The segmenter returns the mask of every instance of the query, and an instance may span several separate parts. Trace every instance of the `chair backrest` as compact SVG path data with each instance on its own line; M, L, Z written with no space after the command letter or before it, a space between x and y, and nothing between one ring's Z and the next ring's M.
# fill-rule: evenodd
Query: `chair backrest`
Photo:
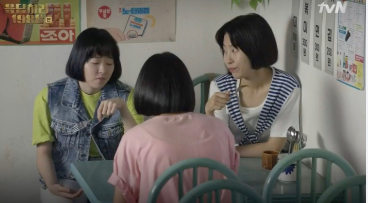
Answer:
M350 188L359 186L359 194L354 202L356 201L356 203L361 203L365 202L365 198L364 197L365 193L365 189L363 188L366 184L366 175L354 175L356 176L351 176L339 181L328 188L320 197L317 202L318 203L329 203L335 198L342 192L345 191Z
M199 84L200 84L201 88L201 94L200 109L200 113L206 114L205 113L205 105L208 99L209 89L210 84L212 80L216 77L220 75L221 74L212 73L208 73L198 77L193 80L193 85L194 87Z
M291 154L287 156L278 162L269 174L265 182L262 195L266 202L270 203L274 186L279 175L289 166L297 161L297 178L296 180L297 184L296 186L297 190L296 198L296 202L301 202L301 172L301 168L302 160L308 158L312 158L311 191L311 203L316 203L316 179L317 171L316 173L317 163L317 158L319 158L327 160L325 180L325 184L327 189L331 184L331 169L333 163L342 169L346 176L352 176L356 175L356 173L352 166L343 158L333 153L326 150L320 149L304 149L297 152Z
M204 198L204 194L210 194L206 196L208 201L212 203L212 193L215 192L215 197L216 203L221 203L220 194L220 190L231 190L232 203L243 202L244 196L251 200L252 203L265 203L261 195L257 193L254 189L247 185L238 181L230 180L213 180L199 185L188 192L178 203L190 203L197 202L198 197L200 203L203 203ZM229 203L231 202L226 202Z
M209 169L208 174L208 180L213 180L213 171L217 171L224 175L228 179L240 181L237 175L229 168L221 163L210 159L204 158L195 158L191 159L188 159L180 162L173 165L161 174L155 182L150 192L148 199L148 203L156 203L158 197L162 188L167 182L169 180L178 173L178 195L179 193L178 201L183 197L183 171L192 168L193 170L192 184L193 188L197 185L197 173L199 167L204 167Z

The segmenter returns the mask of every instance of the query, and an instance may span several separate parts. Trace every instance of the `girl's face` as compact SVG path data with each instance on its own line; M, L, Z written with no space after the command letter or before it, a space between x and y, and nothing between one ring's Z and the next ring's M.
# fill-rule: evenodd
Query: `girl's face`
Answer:
M235 79L246 78L250 76L252 74L253 70L249 58L244 54L240 48L235 48L231 43L230 36L226 33L224 36L223 44L223 48L224 56L223 55L224 62L228 69L232 74Z
M114 70L114 60L111 58L106 57L102 57L97 55L97 56L92 57L90 60L85 63L84 68L85 83L90 87L95 90L99 90L106 85L110 78Z

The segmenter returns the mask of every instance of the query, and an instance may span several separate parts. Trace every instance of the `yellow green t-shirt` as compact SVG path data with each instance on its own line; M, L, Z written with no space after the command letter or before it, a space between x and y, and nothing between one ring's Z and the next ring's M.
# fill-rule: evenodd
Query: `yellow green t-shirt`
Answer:
M33 113L33 129L32 144L35 145L48 141L53 142L55 141L54 133L51 127L51 116L49 110L47 101L48 97L48 89L46 86L37 96L35 100L34 108ZM84 105L90 118L93 118L94 112L101 95L101 91L97 93L90 95L85 93L81 90L81 97ZM144 121L144 117L136 112L134 105L133 98L134 92L132 89L127 100L127 105L128 109L132 115L138 125ZM90 144L90 148L89 155L92 157L96 157L100 156L98 149L95 143L91 140Z

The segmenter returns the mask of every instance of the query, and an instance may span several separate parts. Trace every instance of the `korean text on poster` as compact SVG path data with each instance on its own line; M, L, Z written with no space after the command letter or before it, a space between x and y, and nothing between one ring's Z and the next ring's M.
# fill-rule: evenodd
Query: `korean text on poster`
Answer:
M292 35L292 49L294 58L297 59L299 58L298 39L298 28L299 4L299 0L293 0L292 3L292 31L291 29Z
M318 12L319 10L319 6L325 0L315 0L314 18L314 22L313 43L313 66L318 69L321 70L321 55L322 37L322 28L323 12Z
M301 36L302 38L301 42L302 46L301 45L302 49L301 55L302 54L301 60L306 63L309 64L309 45L310 27L311 8L311 0L303 0L302 15L302 32Z
M325 36L325 72L331 75L334 75L334 43L335 23L335 12L326 12L326 17ZM327 0L327 5L328 5L330 9L336 2L336 0Z
M176 2L172 0L147 0L143 1L129 0L88 0L87 9L87 27L97 27L106 29L118 42L129 43L152 42L166 42L175 41L176 32L175 30Z
M80 31L80 24L79 20L80 10L80 4L79 0L65 0L60 3L60 1L54 0L0 0L0 45L11 45L22 44L26 45L37 44L73 44Z

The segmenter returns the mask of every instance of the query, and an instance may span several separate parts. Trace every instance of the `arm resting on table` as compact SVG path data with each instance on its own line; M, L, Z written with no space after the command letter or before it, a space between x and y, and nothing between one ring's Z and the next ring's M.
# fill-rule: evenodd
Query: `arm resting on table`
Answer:
M52 146L52 142L45 142L43 143L37 144L37 167L40 174L44 180L47 186L50 187L50 186L58 183L56 176L56 174L53 162L51 155Z

